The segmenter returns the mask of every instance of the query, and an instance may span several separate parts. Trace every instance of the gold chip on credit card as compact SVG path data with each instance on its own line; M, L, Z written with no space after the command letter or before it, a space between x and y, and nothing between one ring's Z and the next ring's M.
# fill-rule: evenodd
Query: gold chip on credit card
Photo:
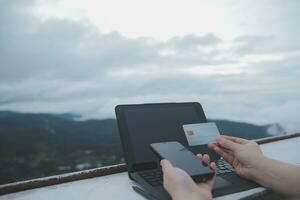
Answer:
M194 133L193 131L187 131L186 134L187 136L191 136L195 134Z

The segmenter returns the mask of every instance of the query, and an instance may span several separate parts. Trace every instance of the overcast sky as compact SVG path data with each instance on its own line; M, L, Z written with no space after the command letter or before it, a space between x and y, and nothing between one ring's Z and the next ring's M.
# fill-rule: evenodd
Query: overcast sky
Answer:
M57 0L53 1L39 0L1 0L0 8L0 109L27 112L46 112L57 113L70 112L82 115L86 118L99 118L114 117L114 105L128 103L199 101L203 106L208 118L218 118L262 124L278 122L290 131L300 130L300 36L300 1L290 0L249 0L245 1L219 0L150 0L88 0Z

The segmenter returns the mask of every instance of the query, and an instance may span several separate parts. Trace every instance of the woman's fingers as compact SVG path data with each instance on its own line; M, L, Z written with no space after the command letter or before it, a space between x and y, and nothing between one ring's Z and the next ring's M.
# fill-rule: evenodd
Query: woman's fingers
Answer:
M160 164L162 167L163 172L167 172L173 168L173 166L170 161L169 161L165 159L164 159L160 161Z
M231 165L234 159L234 156L229 152L220 148L217 146L216 145L213 149L214 151L222 157L228 162L229 162Z
M244 144L250 142L248 140L244 139L231 136L222 135L223 137L227 139L240 144Z
M207 165L211 164L210 163L210 159L209 155L205 154L203 155L199 153L198 155L197 153L197 157Z
M202 159L205 164L209 165L210 163L210 158L208 154L204 154Z
M234 154L233 153L231 150L227 149L224 147L218 144L208 144L208 148L212 150L215 150L217 148L221 149L221 150L226 152Z
M219 137L218 136L217 141L218 146L222 146L221 147L236 153L236 152L240 151L243 147L243 145L239 143L237 143L225 138L226 137Z
M197 154L197 157L207 165L211 167L213 170L213 171L217 171L217 166L215 162L211 162L210 159L210 158L208 154L201 155L203 154L198 153L200 154Z
M200 154L197 154L197 156L201 161L202 159L202 154L198 153Z
M217 170L217 166L215 162L211 162L210 164L211 170L212 168L215 173Z
M209 144L208 147L213 150L219 155L225 159L225 160L231 164L233 164L234 158L234 153L231 151L227 149L223 148L223 147L216 144Z

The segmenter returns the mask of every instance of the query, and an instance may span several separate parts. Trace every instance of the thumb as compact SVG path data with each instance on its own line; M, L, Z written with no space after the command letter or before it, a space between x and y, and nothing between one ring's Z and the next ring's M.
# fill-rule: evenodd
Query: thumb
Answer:
M234 152L236 152L241 149L241 145L239 144L224 138L225 137L220 137L217 139L217 143L221 146L225 148Z
M165 159L163 159L162 161L161 159L160 165L162 166L162 170L164 171L168 171L168 169L173 168L173 166L170 161L169 161Z

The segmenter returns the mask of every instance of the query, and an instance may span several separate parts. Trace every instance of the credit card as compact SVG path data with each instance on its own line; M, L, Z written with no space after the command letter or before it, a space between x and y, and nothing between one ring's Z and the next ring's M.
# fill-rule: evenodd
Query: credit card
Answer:
M220 136L220 133L215 123L213 122L208 122L210 123L205 123L189 124L183 125L183 128L189 145L191 146L202 145L212 143L216 143L216 139Z

